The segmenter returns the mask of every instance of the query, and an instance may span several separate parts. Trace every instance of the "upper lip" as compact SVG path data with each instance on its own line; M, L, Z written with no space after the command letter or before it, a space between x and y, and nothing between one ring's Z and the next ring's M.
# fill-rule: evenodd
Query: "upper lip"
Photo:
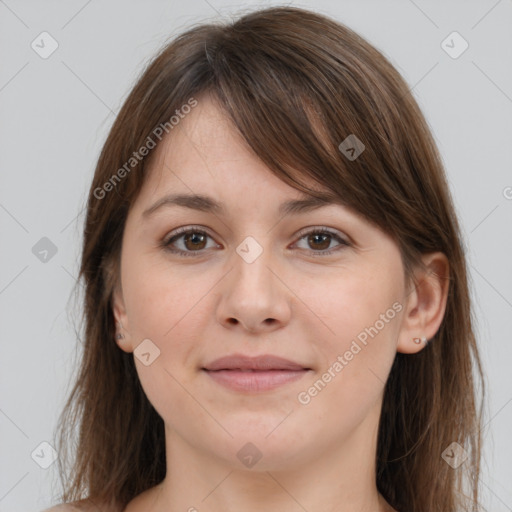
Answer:
M246 356L241 354L235 354L229 356L221 357L206 365L203 369L211 371L228 369L227 370L241 369L239 370L299 370L310 369L296 362L272 355L263 355L255 357Z

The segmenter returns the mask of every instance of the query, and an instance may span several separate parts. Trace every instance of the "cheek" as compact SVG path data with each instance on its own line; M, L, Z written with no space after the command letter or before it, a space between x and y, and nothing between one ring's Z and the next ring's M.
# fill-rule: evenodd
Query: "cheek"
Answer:
M197 351L201 341L201 336L207 328L206 324L211 316L205 309L207 301L205 296L213 285L199 274L190 279L184 279L180 273L163 264L155 264L144 267L132 265L129 283L124 291L127 304L131 333L136 340L150 339L158 349L159 354L150 365L146 367L134 354L134 359L141 384L148 399L160 415L170 425L184 414L192 421L204 421L200 410L186 391L193 388L194 371L197 365Z
M146 396L149 401L166 424L179 431L186 437L187 429L196 424L204 426L205 421L205 415L203 410L191 396L188 390L193 389L193 384L187 380L186 376L177 372L169 363L166 357L162 355L146 368L139 360L135 361L139 380ZM196 435L201 436L200 431Z
M125 292L125 299L129 305L128 312L131 331L137 340L150 339L158 348L160 353L155 363L159 371L154 374L145 371L145 367L141 365L141 382L147 386L154 386L155 398L159 385L173 395L182 392L173 377L187 388L194 378L199 362L204 361L202 357L206 343L205 334L210 331L215 313L212 298L216 284L222 276L206 271L187 272L167 262L143 263L141 256L139 264L133 263L126 275L130 277Z
M147 337L153 336L158 339L163 340L172 337L174 333L182 330L184 325L190 322L190 317L194 315L194 311L208 293L212 286L208 281L212 280L200 272L184 277L180 268L174 268L161 257L158 258L165 261L151 264L150 258L146 258L149 262L143 263L144 257L142 254L138 261L133 259L131 265L126 267L126 276L124 288L126 302L131 326L140 334Z
M399 291L399 281L394 274L377 271L373 268L362 268L352 272L344 269L338 278L325 281L319 286L310 284L301 288L300 294L303 301L307 305L311 304L311 310L315 312L316 317L323 322L325 332L331 334L325 338L332 340L336 348L343 349L345 345L362 333L360 337L364 339L365 330L378 323L379 331L390 331L392 325L397 323L393 319L396 315L392 306L400 296ZM382 325L381 316L387 312L386 323Z
M396 343L399 330L401 305L398 301L401 281L395 273L368 268L341 279L336 283L331 284L317 304L318 311L322 311L322 320L329 326L330 335L326 337L322 347L324 367L320 369L316 378L318 382L316 388L311 390L310 396L316 393L324 397L317 401L332 401L359 409L363 408L378 397L385 383L396 353Z

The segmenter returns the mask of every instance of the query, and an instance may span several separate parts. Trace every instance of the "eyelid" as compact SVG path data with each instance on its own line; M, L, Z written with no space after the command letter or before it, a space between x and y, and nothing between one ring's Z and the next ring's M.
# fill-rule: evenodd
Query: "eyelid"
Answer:
M295 234L295 236L301 238L306 235L312 232L324 232L331 235L335 235L343 241L348 244L350 243L349 238L336 229L321 225L312 225L314 226L309 226L301 229L300 231Z

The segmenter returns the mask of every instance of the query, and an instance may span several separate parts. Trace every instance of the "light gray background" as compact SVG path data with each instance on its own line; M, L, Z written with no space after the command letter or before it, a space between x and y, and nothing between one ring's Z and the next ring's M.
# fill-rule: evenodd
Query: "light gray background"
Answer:
M73 354L76 344L70 295L77 273L85 199L100 148L117 112L143 66L166 40L192 23L237 14L240 8L272 5L277 2L249 2L242 5L220 0L157 1L75 0L65 2L0 0L0 160L1 178L0 197L1 247L0 254L1 362L0 438L2 454L0 469L0 512L39 511L55 502L57 464L42 470L30 456L43 440L53 444L54 429L74 370ZM483 489L485 505L494 512L512 511L512 382L510 365L512 358L512 274L510 265L512 202L512 0L450 1L324 1L289 3L330 15L351 27L382 51L405 77L426 116L441 151L467 244L480 346L489 384L489 401L486 411ZM457 60L450 57L440 44L452 31L458 31L470 46ZM42 59L30 46L43 30L49 32L60 46L48 59ZM47 237L57 246L58 252L44 264L32 253L32 248L42 237Z

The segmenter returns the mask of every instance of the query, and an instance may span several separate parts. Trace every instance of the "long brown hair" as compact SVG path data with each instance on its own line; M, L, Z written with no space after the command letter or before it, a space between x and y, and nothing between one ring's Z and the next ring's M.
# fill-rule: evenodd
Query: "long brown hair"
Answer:
M132 355L121 351L114 341L115 324L111 306L112 291L119 281L120 250L126 216L142 185L153 154L132 161L143 146L159 142L158 132L172 133L172 116L183 115L207 92L227 114L251 150L285 183L314 196L299 178L313 179L349 207L392 236L400 248L408 279L423 253L442 250L450 262L449 289L444 319L436 335L422 351L413 355L397 353L385 388L376 455L376 483L381 494L398 512L448 512L477 510L481 451L481 409L477 409L477 383L473 378L478 375L484 400L484 378L474 332L464 245L441 160L429 128L409 88L392 64L374 47L349 28L323 15L293 7L274 7L247 13L231 23L216 22L192 27L165 46L144 71L121 108L100 154L88 198L79 281L84 285L82 353L74 386L59 420L59 466L64 489L62 500L88 499L124 507L133 497L164 480L166 469L163 422L146 397L139 382ZM469 457L455 469L441 455L455 441ZM340 143L354 136L365 146L358 158L349 158ZM78 436L69 476L64 465L75 429ZM464 476L469 477L469 493L464 494Z

